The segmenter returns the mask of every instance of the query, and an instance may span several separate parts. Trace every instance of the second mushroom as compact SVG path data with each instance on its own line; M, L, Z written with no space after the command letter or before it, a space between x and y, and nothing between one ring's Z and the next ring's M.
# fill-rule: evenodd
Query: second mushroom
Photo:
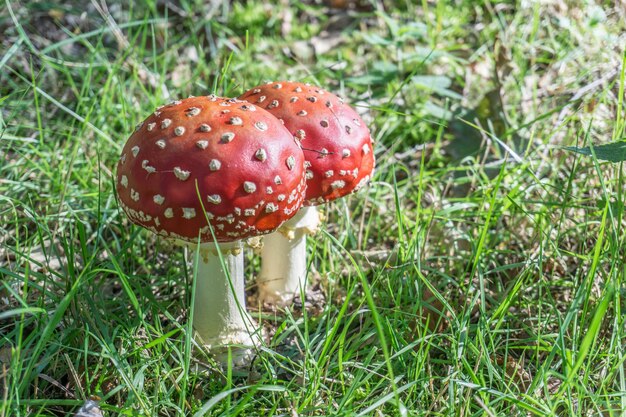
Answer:
M331 201L357 191L369 181L374 168L374 157L370 132L360 116L339 97L318 87L298 82L281 81L268 83L249 90L239 97L265 109L279 119L301 144L305 157L307 187L304 208L275 233L265 237L262 252L262 266L259 278L260 298L269 303L286 304L305 287L307 266L306 261L306 236L317 229L320 221L315 206Z

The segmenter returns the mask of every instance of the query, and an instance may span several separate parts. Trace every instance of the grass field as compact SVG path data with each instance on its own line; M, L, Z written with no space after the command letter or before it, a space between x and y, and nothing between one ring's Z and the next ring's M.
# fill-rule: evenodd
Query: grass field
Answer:
M194 0L83 1L2 1L0 8L0 416L72 416L87 399L99 400L103 415L190 416L431 416L626 415L626 309L625 176L623 165L567 151L565 147L607 144L626 138L626 4L622 1L340 1L214 2ZM134 127L156 107L175 98L212 93L232 97L261 82L283 79L311 82L345 97L369 123L375 143L377 170L369 188L324 208L327 220L322 231L309 240L311 263L309 278L319 289L307 304L285 311L262 310L254 300L259 260L250 250L246 255L250 311L269 335L250 368L222 370L206 358L195 356L188 318L193 255L129 223L114 197L114 168L121 149Z

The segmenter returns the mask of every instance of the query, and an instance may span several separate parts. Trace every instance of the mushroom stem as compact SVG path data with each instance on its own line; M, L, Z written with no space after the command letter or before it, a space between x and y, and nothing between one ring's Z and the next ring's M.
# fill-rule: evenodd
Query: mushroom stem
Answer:
M259 343L259 337L254 333L257 326L246 310L245 302L243 253L241 240L228 244L220 244L223 261L223 266L218 253L218 249L212 244L203 244L200 249L200 256L198 260L194 307L194 327L196 339L208 349L219 361L224 362L227 355L227 346L232 345L239 346L232 350L232 357L236 365L242 365L248 363L253 351L253 347Z
M264 237L263 247L261 251L262 262L258 282L261 301L283 306L289 303L301 290L306 288L307 263L306 256L306 235L315 233L320 223L320 217L314 205L303 208L291 219L284 224L279 230Z

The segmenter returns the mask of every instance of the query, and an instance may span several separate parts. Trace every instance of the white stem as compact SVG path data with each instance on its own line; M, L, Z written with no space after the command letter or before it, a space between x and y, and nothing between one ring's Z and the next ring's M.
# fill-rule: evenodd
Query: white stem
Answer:
M245 300L244 281L243 252L239 241L234 245L221 245L221 252L224 263L223 267L216 248L213 244L206 244L201 247L198 261L194 307L194 327L197 340L213 353L217 355L219 360L223 359L223 353L227 345L235 345L247 347L232 353L236 363L241 362L246 363L251 353L251 347L258 343L258 335L254 334L257 327L246 311Z
M304 207L294 217L282 226L280 231L267 235L264 239L263 247L261 251L262 261L260 274L258 280L260 297L262 301L274 304L284 305L291 301L302 290L306 289L307 262L306 257L306 235L315 232L320 222L319 215L315 207Z

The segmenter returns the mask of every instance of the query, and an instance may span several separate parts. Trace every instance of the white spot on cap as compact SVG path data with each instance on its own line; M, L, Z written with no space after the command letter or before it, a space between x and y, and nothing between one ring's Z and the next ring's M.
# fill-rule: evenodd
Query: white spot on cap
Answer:
M282 84L278 83L274 85L273 88L278 89L282 88Z
M167 218L172 218L173 216L173 212L172 208L167 208L164 212L164 216Z
M182 208L183 213L182 217L186 219L191 219L195 217L196 215L195 209L193 208Z
M177 126L174 130L174 134L177 136L182 136L184 133L185 132L185 128L181 126Z
M255 127L259 130L262 131L266 131L268 128L267 124L265 122L259 121L255 123Z
M312 179L314 177L314 173L310 170L306 170L305 177L308 180Z
M292 97L291 96L290 101L291 103L295 103L298 99L298 97L294 97L296 96Z
M160 226L160 221L158 217L155 217L154 220L154 222L157 227Z
M191 107L186 110L186 116L188 117L192 117L198 115L200 112L200 108L196 107Z
M205 140L200 140L196 142L196 146L201 149L206 149L208 146L209 142Z
M255 154L255 158L260 161L263 162L267 159L267 154L265 150L261 148L257 150Z
M284 201L286 197L284 194L281 194L277 196L277 200L280 202Z
M304 110L302 110L298 112L297 115L300 116L306 116L308 113Z
M267 186L266 189L266 193L269 194L273 194L273 190L271 186Z
M211 127L208 124L204 123L202 124L201 124L199 128L201 132L209 132L211 131Z
M122 175L120 179L120 183L123 187L127 188L128 184L128 179L126 175Z
M319 158L323 158L329 155L330 154L329 152L326 148L322 148L320 151L320 155Z
M345 158L350 157L351 153L349 149L345 148L342 151L342 157Z
M305 170L306 168L310 168L312 164L311 163L310 161L305 160L304 165Z
M190 171L188 171L184 170L179 167L175 167L174 170L173 169L175 175L179 180L184 181L188 179L190 175Z
M362 150L363 154L367 155L368 153L369 155L370 149L368 144L364 144L362 148Z
M313 103L315 103L317 100L318 99L314 96L309 96L311 97L307 97L307 100Z
M325 104L327 106L325 107L332 108L332 104L328 99Z
M231 117L228 123L231 125L235 126L239 126L243 125L243 122L241 118L239 117Z
M298 129L296 132L295 136L300 140L304 140L306 135L305 131L301 129Z
M255 209L245 209L244 212L244 216L255 216Z
M298 86L298 87L295 88L294 91L295 92L299 93L302 92L302 88Z
M274 100L270 101L272 102L267 106L267 109L271 109L275 108L279 106L279 101L274 99Z
M149 163L149 161L147 160L143 160L141 165L143 169L147 171L149 173L153 173L157 170L153 167L148 165Z
M364 186L369 181L370 177L371 176L367 175L359 181L359 183L354 187L354 191L356 191Z
M331 183L331 188L334 189L339 189L344 188L346 184L345 181L341 180L338 180Z
M329 178L333 176L334 175L334 171L333 170L329 170L324 173L324 174L326 178Z
M272 213L278 211L279 208L278 205L277 205L273 203L268 203L265 208L265 212L268 213Z
M162 205L165 200L165 198L161 195L157 194L153 196L153 200L156 204L161 205Z
M140 198L140 197L139 193L135 190L131 188L130 192L130 196L133 201L138 202Z
M232 141L234 139L235 135L235 134L231 132L227 132L223 134L222 133L221 139L224 143L228 143Z
M234 212L236 216L240 216L241 214L241 208L237 207L234 207Z
M248 193L252 193L256 191L256 184L254 183L249 181L245 181L243 184L243 186L244 190Z
M162 139L158 140L154 143L161 149L164 149L166 146L166 141Z
M278 185L282 184L282 180L280 176L278 175L276 175L274 179L274 183Z
M227 223L232 224L235 220L234 216L232 214L228 214L227 216L222 217L218 217L218 222L221 219L226 221Z
M262 97L261 95L257 101L257 103L262 103L264 100L265 102L266 96L263 95Z
M207 196L207 200L208 202L213 204L217 204L221 203L221 196L217 194L212 194L214 195L209 195Z
M126 160L127 157L125 153L123 153L120 158L120 163L123 164L127 161Z
M147 126L147 130L150 131L151 131L156 127L156 123L152 122L154 123L149 123Z
M131 148L131 151L134 157L136 157L138 154L140 149L139 146L135 146Z
M216 159L212 159L209 164L209 169L212 171L218 171L221 167L221 163L220 161Z
M166 118L161 121L161 129L165 129L169 127L170 126L172 122L171 120Z
M294 156L289 156L286 160L286 164L289 170L293 170L293 169L295 166L295 160Z

